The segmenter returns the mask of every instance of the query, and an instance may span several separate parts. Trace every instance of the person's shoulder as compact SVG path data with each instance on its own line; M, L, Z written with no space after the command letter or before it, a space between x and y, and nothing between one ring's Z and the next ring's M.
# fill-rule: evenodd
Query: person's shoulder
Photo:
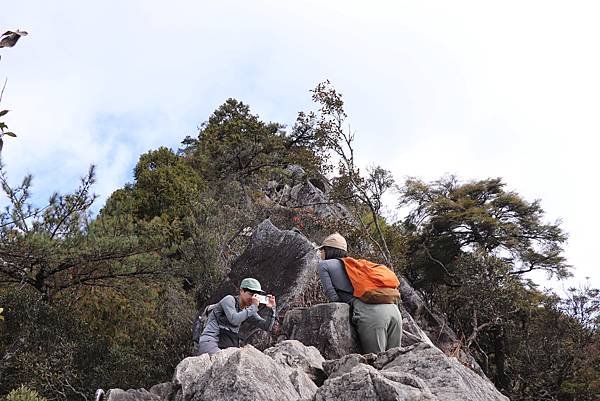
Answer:
M341 260L337 259L329 259L325 260L321 260L319 263L319 268L326 270L328 270L334 268L338 268L343 267L343 263Z
M235 299L233 295L227 295L221 299L220 303L225 304L235 304Z

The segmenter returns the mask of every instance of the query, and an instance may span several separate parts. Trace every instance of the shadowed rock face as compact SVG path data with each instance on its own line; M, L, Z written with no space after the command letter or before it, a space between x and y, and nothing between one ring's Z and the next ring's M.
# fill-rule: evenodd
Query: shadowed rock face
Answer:
M264 284L265 290L271 293L277 297L278 310L284 313L300 298L315 272L318 261L318 256L312 244L301 234L295 231L278 229L268 220L264 220L254 231L249 244L243 253L233 264L228 279L237 284L245 277L254 277Z
M318 258L313 246L302 234L289 230L280 230L268 220L264 220L254 231L249 244L241 256L233 263L229 275L209 300L206 305L217 302L228 294L238 294L240 281L246 277L254 277L260 281L264 290L276 296L278 313L281 321L286 312L291 308L302 303L303 297L308 288L313 286ZM274 344L276 338L247 324L243 324L240 330L241 337L259 349L264 349ZM258 313L266 313L264 305Z
M315 273L318 257L311 243L301 234L295 231L278 229L268 219L260 223L253 232L250 242L241 256L235 260L227 277L210 298L207 304L218 302L225 295L238 293L241 280L246 277L254 277L260 281L265 291L271 293L277 297L277 307L280 312L285 312L301 295Z
M342 303L317 304L309 308L298 308L291 310L286 314L283 325L283 332L286 338L300 341L305 344L316 347L326 359L336 359L348 354L361 352L360 346L356 332L350 321L350 308L348 304Z

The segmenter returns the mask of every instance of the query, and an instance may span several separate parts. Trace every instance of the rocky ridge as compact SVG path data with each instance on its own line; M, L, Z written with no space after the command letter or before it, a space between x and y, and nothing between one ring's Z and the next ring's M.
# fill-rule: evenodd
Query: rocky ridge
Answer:
M279 229L266 219L254 230L248 247L234 263L228 276L209 301L216 301L226 294L236 292L242 277L257 277L278 299L281 327L279 333L271 334L242 327L241 333L247 345L241 348L226 349L212 356L204 355L185 358L177 367L171 381L146 389L128 390L112 389L106 392L98 391L97 400L112 401L133 401L276 400L318 401L337 400L429 400L452 401L509 400L498 392L468 355L458 359L447 355L449 349L454 349L456 336L439 317L427 310L417 293L402 279L402 297L403 331L402 346L378 355L362 355L350 318L349 305L336 303L310 305L307 301L308 295L320 290L316 273L317 258L312 243L298 232Z
M478 375L432 345L424 343L392 349L379 355L350 354L336 360L325 360L314 347L308 347L298 341L286 340L262 352L250 345L240 348L229 348L212 356L204 355L184 359L177 367L171 382L159 384L149 389L128 390L112 389L99 397L107 401L221 401L232 400L243 401L258 400L309 401L390 401L394 400L461 401L504 401L509 400L497 391L489 380Z

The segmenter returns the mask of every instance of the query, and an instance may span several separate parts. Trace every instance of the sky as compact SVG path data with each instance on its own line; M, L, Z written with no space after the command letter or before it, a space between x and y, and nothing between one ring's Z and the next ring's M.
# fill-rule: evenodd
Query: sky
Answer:
M596 264L596 240L600 219L594 208L600 194L596 182L600 100L599 2L509 1L500 2L466 1L232 1L77 0L21 1L0 4L0 30L19 29L30 32L13 49L0 49L0 80L8 79L1 106L11 110L4 120L18 138L4 138L3 161L12 183L18 183L24 174L33 174L33 192L42 204L53 191L67 192L74 189L91 164L97 165L97 209L113 191L132 181L132 169L141 154L163 145L176 150L186 135L196 136L199 125L230 96L246 103L264 120L293 125L298 111L312 109L309 90L327 78L343 95L351 129L356 132L355 153L361 167L377 164L391 171L400 183L409 176L431 181L452 173L465 181L501 176L509 189L532 201L540 198L548 222L560 221L569 238L565 253L575 276L569 283L547 284L555 288L583 285L588 276L590 285L600 288L600 276ZM545 287L545 274L533 277ZM395 202L392 195L388 203L392 216Z

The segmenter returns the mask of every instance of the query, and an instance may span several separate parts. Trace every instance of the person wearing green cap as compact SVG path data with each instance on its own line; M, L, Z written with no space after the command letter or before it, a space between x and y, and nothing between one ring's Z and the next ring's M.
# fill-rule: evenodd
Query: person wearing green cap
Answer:
M211 310L206 324L198 341L197 355L206 354L211 355L225 348L232 347L239 347L239 331L242 323L246 322L267 331L272 330L276 320L276 301L274 295L268 294L265 298L265 305L270 311L269 316L265 319L258 314L258 307L261 302L261 297L266 294L262 289L260 282L253 278L245 278L240 282L239 296L227 295L216 304L210 306Z

